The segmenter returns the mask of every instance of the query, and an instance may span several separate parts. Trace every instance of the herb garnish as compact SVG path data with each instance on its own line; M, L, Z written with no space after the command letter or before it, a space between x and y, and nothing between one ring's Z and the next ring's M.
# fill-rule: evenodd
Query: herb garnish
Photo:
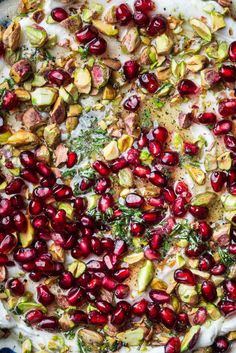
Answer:
M219 255L222 263L227 266L231 266L231 265L235 264L235 258L230 254L226 248L223 249L219 247L218 250Z
M91 352L91 348L89 346L85 345L81 338L79 336L77 339L77 344L79 352L80 353L86 353Z

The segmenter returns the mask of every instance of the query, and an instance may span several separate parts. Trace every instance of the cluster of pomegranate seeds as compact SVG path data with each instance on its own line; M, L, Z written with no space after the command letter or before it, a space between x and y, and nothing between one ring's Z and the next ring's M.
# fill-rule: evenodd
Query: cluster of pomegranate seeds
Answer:
M96 28L91 25L87 25L80 29L77 33L76 31L75 36L77 40L80 44L84 45L88 48L88 52L92 55L96 55L95 56L104 54L107 48L107 43L105 39L101 37L99 37L99 34Z

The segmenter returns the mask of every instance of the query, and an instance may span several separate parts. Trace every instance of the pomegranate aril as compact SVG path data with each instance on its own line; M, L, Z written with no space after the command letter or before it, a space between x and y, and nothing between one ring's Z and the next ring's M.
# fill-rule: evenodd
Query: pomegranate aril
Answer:
M46 306L52 304L55 298L54 294L52 294L47 286L42 284L37 287L37 298L40 303Z
M216 123L216 115L214 113L210 112L206 112L201 114L198 116L198 121L203 124L208 125L212 125Z
M206 253L206 254L200 256L199 261L198 268L200 271L204 271L206 272L213 268L215 262L213 257L210 253Z
M114 200L113 196L109 193L105 193L107 194L102 195L98 202L98 209L101 213L105 213L111 208L114 206Z
M108 270L114 270L117 266L118 260L118 256L114 254L110 253L112 254L106 254L103 258L103 260Z
M209 281L205 281L202 283L201 290L202 295L206 301L213 302L216 298L217 297L216 288L213 282L208 280Z
M116 18L118 22L121 26L126 25L132 20L132 14L131 10L127 4L123 3L118 6L117 5L116 12Z
M105 177L109 175L111 171L110 172L110 168L102 161L98 160L93 163L93 167L100 175Z
M36 163L35 156L33 152L29 151L24 151L22 152L21 152L19 157L20 159L21 164L26 168L34 168Z
M186 329L189 325L189 320L188 315L184 312L182 312L178 314L177 315L175 326L176 331L181 332L186 330Z
M87 264L87 270L90 272L95 272L104 271L106 269L105 265L103 261L94 260L90 260Z
M153 157L157 157L161 154L162 150L161 144L157 141L150 141L148 147L149 151Z
M229 133L232 129L232 122L229 120L225 120L223 119L221 120L216 123L214 128L213 131L216 136L221 135L223 135Z
M168 204L173 204L174 200L175 202L176 196L174 190L172 187L168 187L169 186L165 187L165 188L161 190L161 195Z
M155 250L159 250L163 241L163 236L160 232L153 230L151 233L151 239L149 241L149 245L151 249Z
M119 239L115 241L114 254L118 256L123 255L127 250L127 245L124 240Z
M74 278L71 272L67 271L64 271L60 276L58 281L59 285L62 289L68 289L72 287L74 283Z
M40 320L37 324L37 328L40 329L49 331L53 331L57 330L59 326L58 319L56 317L52 316L44 316L42 320Z
M148 35L153 37L155 36L159 36L165 32L166 32L167 28L167 21L165 17L161 15L155 15L151 20L148 26L146 31Z
M160 253L150 248L146 248L144 252L145 258L146 258L151 261L158 261L160 258Z
M7 282L7 286L10 290L12 294L18 296L22 296L24 294L25 290L24 284L17 278L13 279L12 279Z
M232 301L227 300L223 300L218 303L218 306L221 311L225 316L231 313L236 311L236 304Z
M213 231L209 224L207 222L203 221L201 222L199 222L198 229L199 235L200 235L202 240L204 241L208 241L211 237L213 233Z
M167 180L165 175L158 171L154 171L148 176L148 180L154 185L159 187L163 187L167 184Z
M217 264L211 268L210 273L211 271L211 274L216 276L224 274L226 271L226 266L222 263L218 264Z
M171 337L168 341L165 346L165 353L180 353L181 343L179 337Z
M15 93L8 90L7 90L4 95L2 99L2 109L7 110L12 110L19 106L19 101L17 95Z
M139 138L137 142L139 148L141 149L147 146L148 144L148 139L147 134L143 133L141 133Z
M205 323L207 319L208 314L206 308L202 307L199 307L193 318L193 321L195 325L201 325Z
M0 253L5 255L9 254L13 251L17 244L17 237L10 233L8 234L4 234L4 238L0 241Z
M184 217L187 211L187 200L183 197L177 197L174 201L172 207L172 211L174 215L174 216L179 217Z
M236 138L232 135L225 135L224 138L224 143L226 148L234 152L236 152Z
M134 2L134 6L135 10L143 12L143 13L147 13L154 10L155 9L155 5L153 1L151 0L137 0Z
M120 158L115 160L111 165L112 166L110 166L113 173L116 173L125 168L128 166L128 162L127 161L124 157L120 157Z
M197 144L198 143L193 143L185 142L184 145L184 149L185 153L191 156L194 156L198 154L199 152L199 148Z
M84 272L83 274L76 279L76 285L78 286L82 286L80 287L86 288L87 285L91 279L91 275L87 272Z
M84 298L85 294L84 290L81 288L71 288L67 294L67 299L70 305L75 306L73 305L78 305L83 298Z
M141 299L140 301L135 303L132 307L132 313L137 316L141 316L145 314L147 310L147 307L148 303L146 299Z
M82 237L79 241L77 245L73 250L72 248L71 254L73 257L77 259L78 258L83 257L85 258L90 255L91 251L91 240L87 237Z
M27 220L25 215L20 211L16 211L13 215L13 220L15 229L20 232L24 232L27 228Z
M236 80L236 67L232 65L222 65L220 69L219 68L219 73L222 79L227 82L235 82Z
M234 41L230 44L228 52L230 60L233 62L236 62L236 41Z
M39 187L41 186L37 187L33 190L33 197L41 199L45 199L51 197L52 195L52 190L50 188L46 187Z
M43 319L44 315L42 311L35 309L37 310L32 310L28 312L27 313L25 317L28 323L33 324L37 323Z
M236 112L236 99L232 99L234 98L230 99L226 99L220 102L218 110L220 114L224 117L228 117L235 114Z
M158 322L160 319L160 308L158 304L150 302L147 306L147 310L146 314L149 320L156 322Z
M232 279L228 280L227 279L224 283L224 289L227 295L227 298L230 300L236 301L236 280Z
M58 87L65 86L71 83L72 79L71 80L71 76L69 73L62 69L56 69L49 71L49 73L47 75L47 79L48 79L50 83L57 85Z
M97 300L95 303L96 306L99 311L105 314L110 314L113 310L113 306L108 302L104 300Z
M37 271L31 271L29 275L29 278L34 282L39 282L42 278L43 277L42 273L41 273Z
M184 79L180 81L177 88L178 88L178 91L181 96L187 96L196 94L199 90L198 86L192 81L188 79Z
M108 188L109 189L111 187L111 183L110 179L103 177L105 178L102 178L98 179L94 188L95 192L98 194L102 194L106 192Z
M136 166L133 170L133 174L138 177L142 178L146 178L151 172L151 170L149 166L145 166L139 165L140 166Z
M88 50L90 54L95 55L101 55L106 52L107 47L107 43L105 39L100 37L93 39L88 45Z
M148 204L153 207L162 209L164 206L164 200L161 196L159 197L152 197L148 199Z
M70 316L70 320L72 320L74 324L78 325L79 324L83 323L87 323L87 315L84 311L78 310L74 311Z
M106 276L105 276L102 281L102 284L103 288L109 291L114 291L116 286L116 282L113 278Z
M14 255L14 259L18 262L23 263L31 262L29 261L35 260L37 252L36 251L34 248L21 248L17 250Z
M125 201L127 207L132 208L141 208L144 204L144 199L143 197L139 195L134 193L131 193L127 195Z
M153 94L158 90L159 86L159 84L156 77L153 73L144 73L139 76L139 79L140 85L150 93Z
M98 255L98 256L102 254L103 253L103 249L102 244L100 239L96 237L92 237L91 240L91 248L94 254Z
M12 211L11 202L9 199L0 199L0 216L3 217L10 215L11 211Z
M5 188L5 190L6 194L10 195L12 194L16 194L20 193L22 189L25 184L23 180L19 178L16 178L12 180Z
M134 96L131 96L124 101L123 106L125 110L126 108L126 110L134 112L138 110L140 106L140 98L136 95L132 95Z
M44 162L37 162L36 165L37 172L42 176L47 178L48 177L50 176L52 172L50 167Z
M196 284L196 279L195 275L190 271L192 270L186 269L177 269L174 274L174 278L177 283L180 283L188 285L192 285L192 286Z
M231 243L228 248L229 253L235 255L236 255L236 244Z
M51 17L52 17L54 21L58 22L62 22L64 20L69 16L66 10L60 7L56 7L58 8L54 8L51 12Z
M216 338L212 346L213 350L214 353L224 353L228 352L228 351L230 347L230 343L226 336L220 336Z
M114 243L113 239L109 238L102 238L101 240L102 246L105 252L113 252L114 248Z
M42 212L43 208L43 203L39 200L35 199L37 200L31 200L29 204L29 211L31 215L38 215Z
M205 249L205 246L201 244L198 245L194 247L190 245L188 245L185 249L185 254L190 258L197 258L202 254Z
M160 158L162 164L169 166L176 166L179 162L179 156L177 152L169 151L165 151L167 152L163 152Z
M122 307L117 307L119 308L116 308L112 314L111 319L111 321L112 325L116 326L120 326L122 324L126 321L126 317L127 313L126 312Z
M129 80L136 79L138 76L140 68L140 65L136 62L138 61L130 60L128 61L126 61L123 66L123 70L126 80Z
M77 41L82 44L86 44L93 40L94 39L98 37L98 32L96 28L90 25L87 25L85 26L77 32L75 34Z
M122 299L126 298L128 295L130 290L128 285L124 284L118 284L115 289L114 293L117 298Z
M140 28L145 28L149 23L149 19L148 15L143 12L135 11L133 17L135 24Z
M45 215L41 215L37 216L33 219L32 224L32 225L34 229L38 229L38 230L46 228L48 225L48 220Z
M118 282L119 282L119 283L124 281L128 278L129 278L131 273L129 269L127 268L121 268L117 270L113 273L113 274L114 279Z
M151 290L149 293L149 295L153 302L160 304L169 303L170 301L170 295L166 292L162 290Z
M174 311L171 309L167 307L164 307L160 312L160 317L163 324L168 328L173 328L175 324L176 319L176 315Z
M25 201L23 197L24 196L22 196L18 194L19 195L15 195L11 197L10 201L13 209L23 209L25 206Z
M132 222L130 225L130 231L133 236L139 237L143 235L145 231L145 227L144 225L140 223L136 223Z
M56 185L53 189L53 193L56 200L59 201L69 199L73 196L73 192L70 186L64 185Z
M200 220L207 218L209 211L209 209L205 206L200 206L190 205L189 210L190 213L196 218Z
M143 217L142 217L144 222L149 223L156 223L160 221L162 217L161 216L160 212L154 211L149 211L151 212L147 212L143 213Z
M210 177L211 185L214 191L217 192L221 191L223 187L226 182L227 177L225 172L221 171L213 171Z

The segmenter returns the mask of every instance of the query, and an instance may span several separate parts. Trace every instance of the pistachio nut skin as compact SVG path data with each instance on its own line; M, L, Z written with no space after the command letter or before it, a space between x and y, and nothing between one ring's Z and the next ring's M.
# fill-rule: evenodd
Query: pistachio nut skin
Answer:
M20 60L13 65L11 69L10 74L14 81L19 84L27 80L32 74L33 73L32 66L29 60L25 59L21 59L23 60Z
M21 27L20 23L16 22L12 22L10 26L6 29L3 35L3 42L6 47L9 48L14 51L19 48L20 44L21 36Z

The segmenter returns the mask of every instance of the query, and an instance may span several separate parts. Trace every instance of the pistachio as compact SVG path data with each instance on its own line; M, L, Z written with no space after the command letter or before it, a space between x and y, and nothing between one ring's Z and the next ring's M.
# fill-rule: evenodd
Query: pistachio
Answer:
M74 105L70 105L67 114L68 117L75 117L79 116L82 112L83 109L81 105L79 104L72 104Z
M118 147L120 151L120 152L124 152L132 146L133 142L133 137L125 134L121 136L118 140Z
M91 71L92 85L94 88L99 89L105 86L108 81L110 75L110 71L108 67L104 65L95 63Z
M99 198L99 196L95 194L91 194L93 195L88 195L87 198L87 209L90 210L91 210L97 207L98 202Z
M206 24L199 20L194 18L190 20L190 24L195 32L203 39L208 42L210 42L212 38L212 36L211 32L209 28Z
M110 85L108 85L104 88L103 93L103 99L106 100L111 100L115 99L116 95L116 90Z
M116 15L116 5L115 7L114 5L109 8L108 9L105 13L104 15L104 19L107 23L111 24L115 24L117 22Z
M232 195L227 195L222 197L222 202L225 210L227 211L231 211L236 210L236 196Z
M44 121L40 113L34 108L29 108L24 114L22 118L22 120L27 129L34 131L35 130L41 126L43 125Z
M221 62L228 58L228 52L229 46L228 42L221 42L219 45L215 43L212 43L212 45L209 45L206 50L206 54L211 58L213 58L219 62Z
M212 320L215 320L213 321L220 319L221 315L220 311L218 309L215 305L211 303L207 303L206 307L208 314Z
M231 153L229 152L224 152L224 153L217 157L217 159L218 167L222 170L230 170L232 163Z
M38 24L41 23L44 19L45 18L45 14L43 10L41 9L37 9L39 10L34 11L32 15L32 19Z
M79 122L78 118L76 117L68 117L66 120L66 128L67 132L72 132L77 126Z
M32 92L31 96L32 100L32 104L39 107L51 106L56 100L57 96L57 92L54 88L50 87L39 87L33 92Z
M210 274L206 272L198 270L194 268L191 269L191 270L194 275L195 273L195 275L204 279L208 279L210 278Z
M203 55L195 55L190 58L186 60L187 69L191 71L192 72L198 72L204 68L207 63L207 57Z
M59 209L64 210L66 213L67 218L72 219L73 219L74 211L74 209L70 203L66 202L63 202L59 203ZM68 151L67 148L66 150Z
M78 14L70 16L64 20L60 23L64 28L68 30L72 33L74 33L80 29L82 25L82 21L80 15Z
M31 96L29 92L23 89L19 89L21 88L17 89L14 91L19 101L23 102L27 102L27 101L31 100Z
M12 134L11 133L8 129L7 131L5 131L2 133L0 133L0 145L2 145L6 144Z
M19 239L23 248L29 247L32 243L34 239L35 233L33 226L32 226L28 215L27 218L27 226L26 231L22 232L19 233Z
M17 310L18 310L22 313L24 313L30 310L38 309L44 312L45 314L47 311L47 310L42 304L33 302L26 301L22 301L17 303Z
M4 265L0 265L0 285L1 283L6 281L7 274L6 267Z
M90 345L101 346L104 340L104 338L100 333L87 329L82 329L78 331L78 336L81 337L84 343Z
M199 168L194 166L185 164L184 167L187 171L193 180L195 182L199 185L203 185L205 182L206 176L204 172Z
M171 64L171 70L173 75L178 79L183 78L185 74L186 70L186 65L184 61L182 61L178 63L174 60L176 59L172 59Z
M8 65L12 66L14 64L18 61L20 60L21 56L21 50L15 50L15 51L9 48L6 48L5 53L4 59Z
M65 120L66 116L66 111L64 102L62 98L60 97L58 97L53 107L53 109L50 114L51 116L51 121L54 123L60 124Z
M54 243L52 243L49 247L49 252L52 256L52 259L55 261L60 262L64 262L65 258L65 252L63 248L61 246Z
M75 278L77 278L81 276L85 271L86 270L86 266L84 262L77 260L73 262L68 266L68 271L70 271Z
M173 47L174 44L172 39L168 36L166 34L162 34L162 35L157 37L155 40L155 45L156 51L158 55L168 55L171 51Z
M119 181L119 185L125 187L129 188L133 186L133 174L130 168L123 168L125 169L121 169L118 174Z
M112 141L107 145L106 145L102 151L103 157L104 155L105 160L110 161L115 159L119 157L119 150L116 141Z
M127 330L123 332L118 333L116 336L117 340L122 342L128 345L129 346L139 346L143 340L144 338L144 329L142 328L136 328L138 329L131 330Z
M193 325L185 335L181 343L181 353L193 348L195 345L197 341L197 339L200 333L201 328L200 325L195 325L194 327Z
M17 84L21 83L25 81L31 76L32 72L32 66L29 60L25 59L22 59L14 64L11 68L10 75Z
M75 325L72 320L71 321L68 314L63 314L59 319L59 323L61 328L66 331L69 331L74 328Z
M28 26L26 28L26 33L30 43L32 47L39 48L41 48L46 42L48 38L48 36L46 30L42 27L38 25L34 24L36 25Z
M180 284L177 289L177 292L179 297L181 301L187 304L195 306L198 302L199 301L198 294L196 287L197 286L192 286L181 284Z
M19 48L20 44L21 36L21 28L20 23L16 22L12 22L4 32L3 37L3 42L5 45L7 47L14 51Z
M26 146L33 147L37 146L39 142L38 137L34 134L30 132L24 130L20 130L15 133L11 135L7 141L7 144L9 144L15 147L19 147Z
M45 142L46 142L48 146L52 147L58 144L59 144L60 140L61 133L59 127L55 124L49 124L51 125L47 125L44 130L44 136Z
M194 197L191 202L192 205L201 206L208 206L214 202L216 200L217 194L213 192L207 191L206 192L199 194Z
M227 224L223 224L215 228L213 234L212 239L220 246L224 246L228 244L230 240L230 234L231 224L229 223L225 223Z
M89 70L86 68L77 68L74 73L74 82L80 94L81 93L87 94L90 92L91 88L91 76Z
M148 286L152 280L154 275L154 268L153 263L149 260L148 259L140 270L139 269L138 276L138 291L141 292L145 291L145 290Z
M104 58L103 61L104 64L109 68L113 70L118 71L121 67L121 63L119 59Z
M119 32L117 28L113 25L105 22L101 20L93 20L92 23L94 27L98 29L98 31L108 36L116 36Z
M170 83L164 83L157 91L156 93L158 97L164 97L168 95L171 91L173 89L173 85ZM158 73L157 76L158 78Z
M40 4L41 0L21 0L20 5L20 13L27 13L32 11L36 9L39 4Z
M218 12L214 11L211 12L212 24L213 28L212 29L213 33L225 27L226 25L224 18L224 16Z
M216 157L209 153L205 155L204 166L207 172L212 171L216 169L217 169L217 162Z
M138 262L142 260L144 258L144 254L143 252L139 252L137 253L133 253L129 255L128 255L122 260L125 262L129 264L133 264Z
M122 45L126 52L131 53L135 51L140 44L140 38L138 30L136 27L133 27L129 29L125 35L122 40Z
M47 146L44 145L40 146L40 147L36 149L36 152L35 150L37 160L47 162L45 163L49 163L50 161L50 152Z
M32 345L32 343L30 339L27 339L23 341L22 346L22 353L31 353L33 348Z

